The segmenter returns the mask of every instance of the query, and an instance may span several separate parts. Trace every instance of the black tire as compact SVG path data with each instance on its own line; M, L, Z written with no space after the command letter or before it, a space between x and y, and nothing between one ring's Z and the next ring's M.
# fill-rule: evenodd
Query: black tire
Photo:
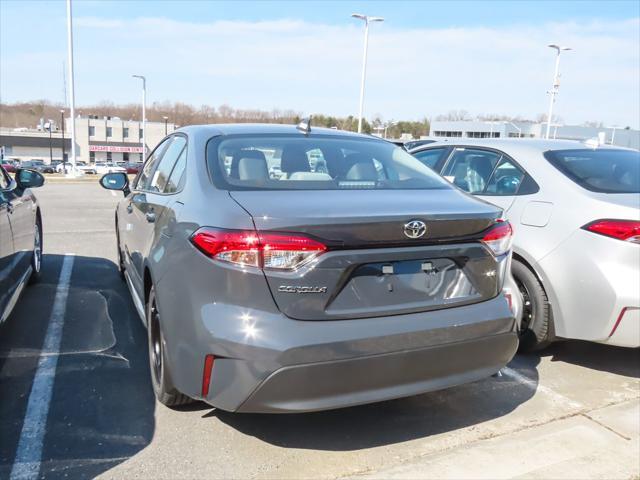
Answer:
M512 273L515 281L523 297L523 311L519 333L520 341L519 352L529 352L543 349L553 342L555 335L552 310L545 291L535 274L524 264L514 259L512 263Z
M150 292L146 310L146 316L148 336L149 357L150 371L154 393L159 402L168 407L174 407L193 402L193 399L181 393L173 386L167 365L165 356L166 346L162 332L160 318L160 313L157 307L155 289L152 287Z
M125 268L120 242L118 224L116 220L115 228L116 232L117 250L118 269L120 277L125 282Z
M29 284L37 283L41 279L42 259L42 251L43 243L42 224L39 215L36 218L34 242L34 248L31 263L32 272L29 280Z

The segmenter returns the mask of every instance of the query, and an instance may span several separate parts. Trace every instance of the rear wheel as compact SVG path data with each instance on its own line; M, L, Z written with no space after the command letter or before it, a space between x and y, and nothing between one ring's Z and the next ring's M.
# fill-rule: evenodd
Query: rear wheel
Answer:
M181 393L173 386L167 366L166 361L166 345L162 332L159 312L156 300L155 290L152 286L149 296L146 314L148 336L149 358L152 384L155 395L159 402L169 407L173 407L189 403L194 400Z
M512 263L512 274L523 298L523 310L519 333L520 343L519 351L526 352L543 349L553 341L554 337L553 317L546 293L542 285L530 269L524 264L514 259Z
M38 216L35 224L34 245L33 253L31 262L32 272L29 282L31 284L35 283L39 280L41 276L42 260L42 247L43 243L42 238L42 228L41 221Z
M120 242L118 226L117 221L116 224L116 233L117 249L118 269L120 276L122 280L125 280L125 267Z

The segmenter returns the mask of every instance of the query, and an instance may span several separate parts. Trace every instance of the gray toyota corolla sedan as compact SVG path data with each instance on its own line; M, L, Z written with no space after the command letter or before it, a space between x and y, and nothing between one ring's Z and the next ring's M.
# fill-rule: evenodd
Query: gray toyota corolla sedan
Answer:
M125 174L109 173L100 180L105 188L124 191L125 197L117 207L115 222L120 266L142 320L147 325L152 382L158 400L171 407L197 398L223 410L243 412L294 412L330 409L407 396L481 379L497 372L513 357L518 345L515 320L503 287L509 273L511 228L499 208L478 200L452 186L398 146L376 138L315 127L303 122L300 126L268 125L218 125L185 127L164 139L155 149L130 187Z

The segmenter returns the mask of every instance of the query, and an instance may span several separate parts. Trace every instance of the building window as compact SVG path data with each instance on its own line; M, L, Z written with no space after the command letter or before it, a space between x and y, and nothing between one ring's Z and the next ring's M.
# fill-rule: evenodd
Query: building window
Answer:
M106 127L106 136L108 137L112 137L112 127Z
M95 153L94 151L90 151L89 154L89 159L91 163L95 163Z
M139 130L139 138L142 139L143 137L143 130L141 127Z
M123 128L123 138L128 138L129 136L129 128L125 128L127 127Z
M500 132L488 132L484 131L486 132L466 132L467 139L468 138L499 138L500 136Z
M107 162L111 162L112 160L112 152L107 152L107 157L106 155Z
M122 160L125 162L129 162L129 153L127 152L123 152L122 156Z
M95 136L95 127L93 126L89 126L88 129L88 134L90 137Z
M462 137L462 132L460 131L434 131L434 136L443 137Z

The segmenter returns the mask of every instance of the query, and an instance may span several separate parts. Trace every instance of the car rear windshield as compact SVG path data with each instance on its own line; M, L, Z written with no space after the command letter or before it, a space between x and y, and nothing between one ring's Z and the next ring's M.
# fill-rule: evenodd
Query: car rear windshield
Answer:
M401 148L391 143L382 140L341 136L295 135L232 135L214 138L207 144L207 159L214 182L225 189L274 190L400 189L445 189L452 188L446 181Z
M604 193L640 193L640 152L628 150L603 148L604 149L584 149L547 151L545 156L555 167L572 180L587 190Z

